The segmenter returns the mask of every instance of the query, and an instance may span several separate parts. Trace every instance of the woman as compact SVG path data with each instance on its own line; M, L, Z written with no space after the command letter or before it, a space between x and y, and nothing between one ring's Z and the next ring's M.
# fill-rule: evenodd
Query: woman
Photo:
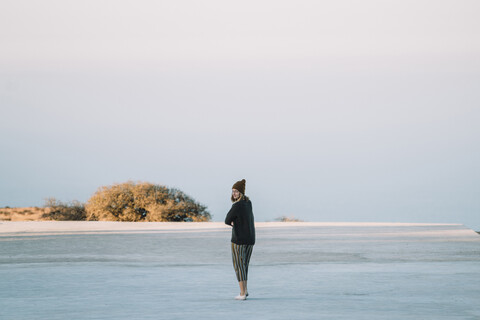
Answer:
M247 286L247 281L248 267L254 244L255 244L255 232L254 219L251 201L245 195L245 178L233 184L231 200L233 204L225 219L225 224L229 225L233 227L232 231L231 244L233 265L240 288L240 295L234 298L238 300L245 300L248 295Z

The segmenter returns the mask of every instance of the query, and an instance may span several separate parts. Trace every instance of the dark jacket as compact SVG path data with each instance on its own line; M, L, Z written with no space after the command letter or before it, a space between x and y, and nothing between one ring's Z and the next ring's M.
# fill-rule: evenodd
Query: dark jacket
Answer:
M242 245L246 244L253 245L255 244L255 233L254 218L252 208L252 204L250 200L243 199L239 201L232 204L232 206L225 219L225 224L230 225L233 221L233 225L231 242Z

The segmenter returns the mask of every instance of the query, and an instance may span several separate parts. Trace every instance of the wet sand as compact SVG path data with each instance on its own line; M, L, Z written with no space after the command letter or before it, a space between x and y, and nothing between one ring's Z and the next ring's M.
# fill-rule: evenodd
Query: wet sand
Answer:
M257 223L257 239L249 271L249 300L234 301L238 288L232 266L229 244L231 228L221 223L158 223L43 221L21 222L0 221L0 308L3 319L225 319L478 319L480 315L480 266L480 235L460 224L331 223Z

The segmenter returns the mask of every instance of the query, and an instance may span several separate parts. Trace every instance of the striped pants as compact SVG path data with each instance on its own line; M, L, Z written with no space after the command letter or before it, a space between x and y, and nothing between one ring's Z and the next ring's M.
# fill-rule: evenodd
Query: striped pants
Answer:
M247 281L248 269L250 259L253 249L253 245L239 245L232 242L231 244L233 265L236 275L238 281Z

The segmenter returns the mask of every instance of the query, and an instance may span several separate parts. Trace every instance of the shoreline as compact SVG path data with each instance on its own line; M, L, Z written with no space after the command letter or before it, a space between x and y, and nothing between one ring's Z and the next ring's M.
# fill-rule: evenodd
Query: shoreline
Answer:
M230 231L232 228L222 222L129 222L107 221L12 221L0 220L0 236L19 236L67 234L130 233L174 233L197 232L215 232ZM256 222L254 226L258 229L274 229L318 227L333 228L346 227L357 228L372 227L372 229L386 228L395 227L407 230L411 228L418 229L418 227L438 229L448 229L453 231L478 235L474 230L468 228L461 224L445 223L402 223L380 222Z

